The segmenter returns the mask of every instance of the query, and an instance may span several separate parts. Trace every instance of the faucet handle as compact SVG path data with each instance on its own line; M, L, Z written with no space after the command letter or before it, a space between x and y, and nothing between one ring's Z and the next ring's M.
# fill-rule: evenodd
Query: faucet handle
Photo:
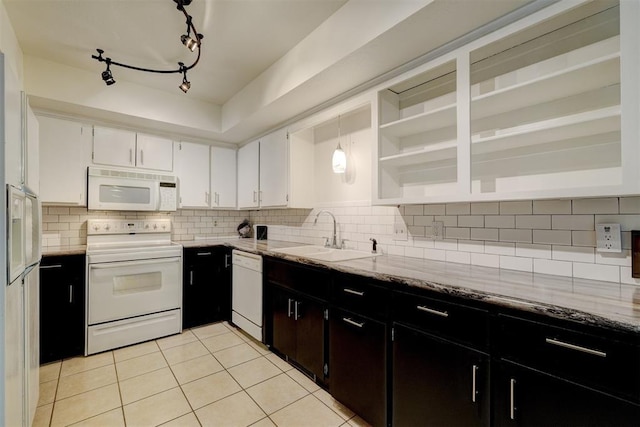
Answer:
M330 245L330 241L329 237L324 237L325 241L324 243L324 247L329 247Z
M350 240L348 239L342 239L341 242L340 249L345 249L345 243Z
M370 240L372 243L372 253L377 253L377 240L373 238L370 238Z

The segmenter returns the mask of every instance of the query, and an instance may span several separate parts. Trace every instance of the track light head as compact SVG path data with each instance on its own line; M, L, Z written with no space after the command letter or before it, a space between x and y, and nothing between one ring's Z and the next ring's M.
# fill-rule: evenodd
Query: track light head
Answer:
M185 79L187 78L183 78L183 82L179 85L179 88L185 93L187 93L191 86L190 82Z
M181 41L189 50L193 52L196 48L198 45L198 41L197 41L192 38L187 34L183 34L181 37Z
M101 73L102 78L106 85L108 86L112 85L116 82L112 75L111 71L110 70L110 61L107 57L107 69Z

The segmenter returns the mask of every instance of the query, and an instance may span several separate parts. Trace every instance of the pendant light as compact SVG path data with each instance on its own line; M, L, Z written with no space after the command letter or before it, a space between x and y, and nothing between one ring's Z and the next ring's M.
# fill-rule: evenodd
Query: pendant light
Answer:
M337 174L345 173L346 167L346 155L340 144L340 116L338 116L338 143L337 147L333 153L332 160L332 164L333 172Z

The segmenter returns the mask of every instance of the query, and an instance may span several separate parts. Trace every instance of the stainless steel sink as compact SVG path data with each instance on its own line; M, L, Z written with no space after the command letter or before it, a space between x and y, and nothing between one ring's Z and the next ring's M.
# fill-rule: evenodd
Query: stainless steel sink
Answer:
M368 252L346 249L340 249L311 245L305 245L271 250L274 252L303 257L328 262L337 262L378 256L380 254L375 254Z

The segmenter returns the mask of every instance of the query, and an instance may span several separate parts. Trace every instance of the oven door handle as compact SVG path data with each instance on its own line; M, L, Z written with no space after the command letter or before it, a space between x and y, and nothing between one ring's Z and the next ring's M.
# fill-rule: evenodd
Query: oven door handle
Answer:
M161 258L145 260L122 261L103 263L89 264L89 269L108 269L125 267L132 266L148 265L157 264L165 264L169 262L180 262L180 257L174 258Z

